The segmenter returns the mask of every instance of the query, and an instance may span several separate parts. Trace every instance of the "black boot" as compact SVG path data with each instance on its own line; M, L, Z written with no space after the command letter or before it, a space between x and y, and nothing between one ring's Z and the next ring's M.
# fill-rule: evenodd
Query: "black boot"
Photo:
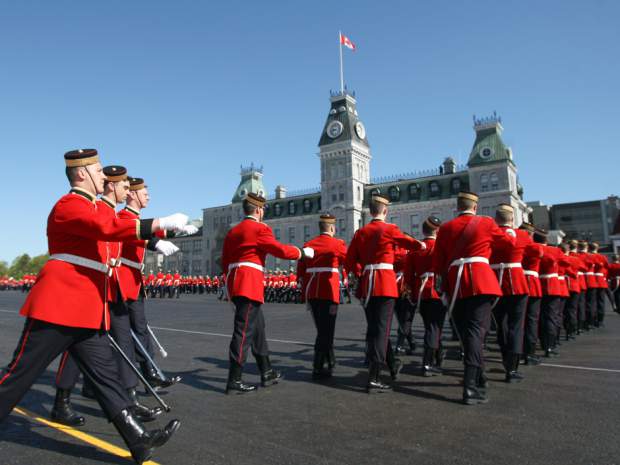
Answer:
M442 371L434 366L433 367L433 362L435 351L431 348L425 348L424 351L423 358L422 375L425 377L430 377L442 374Z
M407 338L409 348L406 350L407 355L413 355L417 347L413 334L410 334Z
M322 352L316 351L314 357L312 377L313 380L320 380L325 379L331 377L331 370L325 370L324 365L326 358L326 354Z
M466 365L465 368L463 394L463 403L466 405L475 405L489 402L488 401L486 394L477 387L477 384L479 376L479 371L478 367Z
M268 356L256 355L256 359L259 370L261 374L261 387L267 387L278 383L278 381L282 378L282 374L279 371L272 368L269 357Z
M390 385L384 384L380 381L380 365L376 363L370 362L369 365L369 374L367 386L367 392L370 394L374 393L378 393L391 390L392 388Z
M441 344L440 343L439 349L435 350L435 365L438 369L442 367L445 356L445 350Z
M171 386L181 381L182 378L180 376L168 377L161 377L158 372L152 364L148 362L142 362L140 365L144 377L149 384L157 390L166 388Z
M328 360L327 360L329 368L330 374L336 365L336 359L334 349L335 348L331 347L328 354Z
M484 368L478 368L476 385L478 389L485 393L489 387L489 383L485 373Z
M533 351L526 355L524 361L525 365L530 365L535 366L540 364L541 362L540 358L535 354L535 351Z
M514 383L521 382L524 378L522 374L518 372L519 356L515 354L508 354L507 357L508 358L507 363L507 369L505 377L505 381L508 383Z
M254 385L246 384L242 381L242 366L235 361L234 360L230 360L229 374L226 389L226 394L235 393L245 393L254 391L258 388Z
M51 418L54 422L74 427L85 425L85 419L74 411L71 405L70 398L71 390L65 389L57 389L54 405L51 412Z
M150 408L142 404L138 401L135 388L131 388L127 390L127 391L132 404L129 408L133 415L135 415L137 419L143 422L147 422L154 421L156 417L163 413L163 409L159 407Z
M397 337L396 345L395 346L394 353L397 355L401 355L405 353L405 349L403 346L405 340L405 336L399 331Z
M137 464L141 464L151 458L155 448L160 447L165 444L178 429L181 423L177 420L173 420L163 429L159 429L151 431L147 431L137 418L133 415L129 409L124 409L113 420L113 424L117 429L125 442L131 453L132 457Z

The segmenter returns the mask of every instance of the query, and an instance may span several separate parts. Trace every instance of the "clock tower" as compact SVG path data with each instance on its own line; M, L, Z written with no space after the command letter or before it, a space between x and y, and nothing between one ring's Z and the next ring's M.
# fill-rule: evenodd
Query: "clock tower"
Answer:
M319 141L319 156L321 163L321 208L337 217L337 236L349 242L355 231L361 226L364 195L364 185L370 183L370 164L371 156L365 128L358 115L354 93L345 92L332 93L330 100L330 110Z

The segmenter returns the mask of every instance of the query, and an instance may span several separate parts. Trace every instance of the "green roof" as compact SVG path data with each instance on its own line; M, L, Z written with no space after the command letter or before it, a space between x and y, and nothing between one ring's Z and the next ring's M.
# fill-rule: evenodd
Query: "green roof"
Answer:
M340 94L331 98L331 107L319 141L319 146L329 145L331 144L353 140L363 145L369 146L366 134L362 140L355 129L355 125L361 120L357 117L356 102L354 98L349 94L345 93L344 95ZM342 131L338 137L334 138L330 137L327 133L327 129L333 121L339 121L342 125Z
M459 191L469 189L469 176L467 171L460 171L455 173L425 177L421 178L405 179L393 182L366 185L364 194L365 204L368 204L371 194L377 190L381 193L390 197L391 203L395 204L412 203L456 197Z
M501 137L502 128L500 119L496 117L492 117L476 121L474 128L476 132L476 138L469 157L468 166L479 166L494 162L503 161L509 161L513 164L510 150L504 143Z

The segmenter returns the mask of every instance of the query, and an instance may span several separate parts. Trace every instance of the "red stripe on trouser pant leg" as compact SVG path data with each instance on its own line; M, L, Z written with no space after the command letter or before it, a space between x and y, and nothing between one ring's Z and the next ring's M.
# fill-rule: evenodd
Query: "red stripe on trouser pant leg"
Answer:
M242 336L239 353L238 362L240 364L242 363L243 353L243 347L246 339L246 335L249 319L249 314L251 310L251 303L249 303L248 306L246 313L245 321Z
M57 373L56 378L56 385L58 385L61 376L65 366L67 360L69 355L69 351L65 351L62 356L61 359Z
M24 335L18 354L7 372L0 381L0 385L4 383L9 377L12 373L20 360L22 356L27 342L30 335L30 333L34 320L31 320Z

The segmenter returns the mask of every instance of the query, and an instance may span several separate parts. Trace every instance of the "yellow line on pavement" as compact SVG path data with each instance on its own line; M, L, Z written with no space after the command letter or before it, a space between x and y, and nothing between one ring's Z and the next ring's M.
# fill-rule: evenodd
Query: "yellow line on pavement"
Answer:
M128 451L102 440L71 427L59 424L38 416L35 414L21 407L15 407L13 411L21 415L55 429L107 452L120 457L132 460L131 455ZM156 462L152 461L148 461L143 463L146 465L160 465Z

